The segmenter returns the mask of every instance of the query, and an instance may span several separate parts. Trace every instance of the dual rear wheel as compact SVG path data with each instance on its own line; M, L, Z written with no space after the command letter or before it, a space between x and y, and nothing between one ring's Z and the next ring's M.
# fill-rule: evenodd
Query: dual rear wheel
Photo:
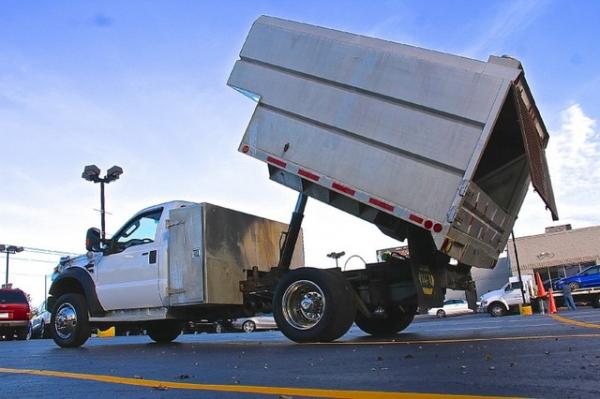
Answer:
M342 274L336 271L311 268L300 268L289 272L281 279L275 291L273 302L273 313L278 326L285 336L296 342L329 342L339 338L348 331L354 321L365 333L378 336L394 334L406 328L412 321L416 312L416 305L402 307L398 306L386 309L382 317L367 317L357 311L354 290Z

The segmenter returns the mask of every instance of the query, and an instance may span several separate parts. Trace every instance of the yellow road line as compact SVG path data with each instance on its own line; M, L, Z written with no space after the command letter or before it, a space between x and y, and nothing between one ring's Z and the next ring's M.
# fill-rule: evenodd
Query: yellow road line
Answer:
M564 323L581 327L600 329L600 325L598 324L591 323L574 320L560 316L556 314L551 314L550 316L554 319L563 323Z
M451 339L414 340L394 341L366 341L362 342L358 341L343 341L327 343L306 343L302 345L374 345L385 345L418 344L429 344L452 343L463 343L489 341L501 341L524 340L550 339L563 338L600 338L600 333L586 333L584 334L572 334L552 335L530 336L499 337L477 338ZM596 325L594 326L598 328L600 326Z
M348 390L319 389L315 388L273 387L262 386L200 384L130 378L102 375L45 370L0 368L0 373L22 374L83 380L164 389L178 389L256 394L279 395L324 398L347 399L403 399L407 398L424 399L471 399L476 398L499 399L505 399L509 397L492 396L419 393Z

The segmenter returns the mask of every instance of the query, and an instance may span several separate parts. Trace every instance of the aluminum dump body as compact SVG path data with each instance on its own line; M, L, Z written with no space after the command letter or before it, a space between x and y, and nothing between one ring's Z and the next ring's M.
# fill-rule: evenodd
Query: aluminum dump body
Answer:
M288 225L275 221L206 203L183 207L171 210L169 216L168 274L169 280L170 305L243 305L243 296L238 283L246 279L246 272L254 267L261 271L268 271L278 263L281 233L288 230ZM293 269L304 265L303 234L297 241L291 265Z
M492 267L506 243L531 180L555 217L556 211L544 153L548 135L527 85L520 62L511 58L492 57L486 62L270 17L260 17L252 27L227 84L258 102L256 109L242 140L239 150L268 163L271 179L376 224L384 233L401 240L405 238L407 222L431 231L438 249L467 264L478 267Z

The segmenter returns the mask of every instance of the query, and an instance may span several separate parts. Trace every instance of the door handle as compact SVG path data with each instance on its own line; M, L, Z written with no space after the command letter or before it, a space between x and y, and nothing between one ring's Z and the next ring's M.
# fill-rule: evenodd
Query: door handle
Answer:
M150 253L147 252L145 252L140 255L145 256L146 256Z

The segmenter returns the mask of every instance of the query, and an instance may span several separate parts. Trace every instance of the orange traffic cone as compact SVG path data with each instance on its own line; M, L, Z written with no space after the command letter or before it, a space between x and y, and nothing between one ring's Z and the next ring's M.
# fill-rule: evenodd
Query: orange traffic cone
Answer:
M549 304L549 309L548 313L553 314L557 313L557 310L554 298L552 289L550 288L548 292Z
M541 297L545 297L547 294L544 287L540 276L539 273L536 272L535 274L536 278L537 290L537 294L538 298Z

